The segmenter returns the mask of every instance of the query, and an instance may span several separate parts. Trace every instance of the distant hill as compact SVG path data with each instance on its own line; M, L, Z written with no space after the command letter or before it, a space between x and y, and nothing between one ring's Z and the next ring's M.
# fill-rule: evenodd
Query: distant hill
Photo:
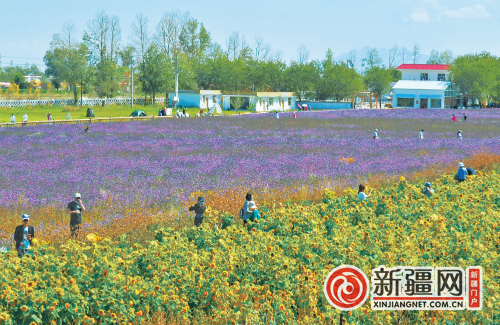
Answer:
M355 63L355 67L358 72L362 72L364 69L362 66L362 61L366 56L368 51L372 49L371 47L366 47L354 50L356 57ZM382 60L383 64L387 67L389 62L389 57L390 49L386 48L377 48L378 53ZM423 64L427 62L431 55L425 54L420 54L417 63ZM349 57L349 53L344 53L334 58L337 61L345 61ZM398 56L395 61L395 67L402 63L401 60L400 54L403 48L401 46L398 50ZM410 63L411 57L411 50L404 48L407 53L408 57L406 63Z

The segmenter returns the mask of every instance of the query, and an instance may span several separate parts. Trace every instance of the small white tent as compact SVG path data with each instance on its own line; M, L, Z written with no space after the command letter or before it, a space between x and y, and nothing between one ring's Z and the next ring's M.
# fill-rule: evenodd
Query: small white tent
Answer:
M213 105L209 110L208 114L211 115L215 114L213 113L215 112L219 114L222 114L222 109L218 103L218 102L216 99Z

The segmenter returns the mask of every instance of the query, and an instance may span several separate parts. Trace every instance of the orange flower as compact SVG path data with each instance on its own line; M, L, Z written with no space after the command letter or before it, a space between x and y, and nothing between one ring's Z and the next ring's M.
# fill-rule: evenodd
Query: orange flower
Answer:
M21 307L21 309L24 313L25 312L28 310L28 307L24 305Z
M136 316L141 317L143 316L143 313L140 309L137 313L136 311Z
M66 303L65 306L66 309L69 309L70 308L70 304L68 303Z
M284 305L280 305L279 308L280 312L281 311L284 309Z
M103 317L105 313L104 310L100 309L98 312L99 316Z

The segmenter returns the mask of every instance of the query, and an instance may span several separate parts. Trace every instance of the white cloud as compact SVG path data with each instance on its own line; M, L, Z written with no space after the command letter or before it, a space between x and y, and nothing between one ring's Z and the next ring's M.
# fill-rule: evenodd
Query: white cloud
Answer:
M486 8L484 5L479 4L474 7L466 6L468 7L462 7L457 10L446 10L443 12L445 16L456 18L473 18L478 19L489 18L491 17Z
M417 8L411 15L409 20L416 22L424 22L426 23L430 21L429 16L429 15L425 9L423 8ZM404 21L408 21L406 18Z

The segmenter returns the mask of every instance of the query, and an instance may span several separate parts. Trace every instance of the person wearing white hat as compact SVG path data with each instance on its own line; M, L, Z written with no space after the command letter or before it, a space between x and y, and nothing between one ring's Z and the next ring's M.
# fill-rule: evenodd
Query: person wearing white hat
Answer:
M70 223L71 236L77 236L80 228L80 224L82 223L82 211L85 211L85 208L82 202L81 196L79 192L74 195L74 200L68 204L67 209L67 214L71 214Z
M32 245L33 247L32 240L35 236L34 231L34 227L29 225L30 219L30 215L24 213L21 218L22 218L22 224L16 227L14 235L14 240L16 244L16 248L19 257L23 257Z
M378 139L378 129L375 129L373 133L373 139Z
M462 132L460 129L457 134L457 139L462 140Z
M458 182L460 183L465 181L468 174L468 172L466 168L462 162L460 162L458 166L459 167L457 175L458 175Z
M23 122L24 124L27 123L28 119L28 115L25 113L24 112L23 118Z

